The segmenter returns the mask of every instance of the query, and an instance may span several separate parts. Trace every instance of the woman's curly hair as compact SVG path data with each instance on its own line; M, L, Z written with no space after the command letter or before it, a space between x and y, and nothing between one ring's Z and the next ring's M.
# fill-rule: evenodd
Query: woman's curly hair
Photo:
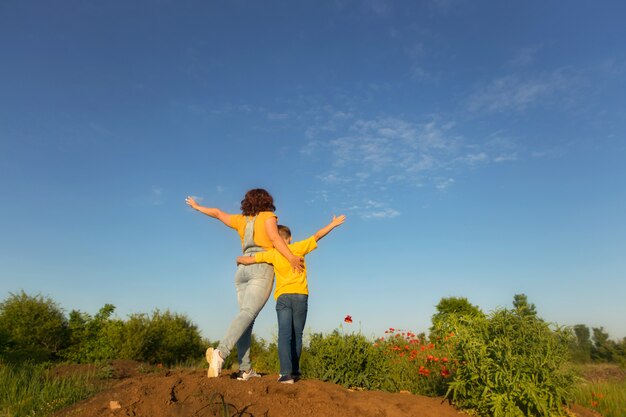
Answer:
M244 198L241 202L241 210L243 215L250 216L254 216L263 211L269 211L274 212L276 209L273 202L273 197L264 189L252 189L247 192Z

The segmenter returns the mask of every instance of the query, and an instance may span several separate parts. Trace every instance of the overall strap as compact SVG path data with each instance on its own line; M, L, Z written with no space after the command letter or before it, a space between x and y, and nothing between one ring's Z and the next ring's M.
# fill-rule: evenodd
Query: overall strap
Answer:
M263 248L257 245L254 241L254 224L257 216L251 217L253 218L246 219L246 224L243 241L243 253L247 256L251 256L258 252L265 250Z

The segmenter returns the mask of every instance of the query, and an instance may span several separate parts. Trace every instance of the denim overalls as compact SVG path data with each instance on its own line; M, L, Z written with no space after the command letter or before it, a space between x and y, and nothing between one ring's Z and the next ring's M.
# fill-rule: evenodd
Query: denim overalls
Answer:
M238 265L235 277L235 282L239 307L239 313L232 322L225 336L220 342L218 349L223 357L227 357L235 344L237 345L239 365L239 369L245 371L251 369L250 356L250 350L252 330L255 319L266 303L271 293L274 277L273 266L265 263L259 263L250 265ZM254 224L256 216L246 220L246 224L243 241L243 255L252 256L258 252L265 251L262 247L257 246L254 241Z

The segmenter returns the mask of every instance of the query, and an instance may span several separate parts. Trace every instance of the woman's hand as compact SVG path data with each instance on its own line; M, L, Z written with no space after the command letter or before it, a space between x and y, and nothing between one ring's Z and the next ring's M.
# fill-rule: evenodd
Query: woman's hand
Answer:
M300 273L304 271L304 259L305 258L294 255L293 255L289 258L288 259L290 264L292 268L296 271Z
M191 207L192 208L197 210L198 206L198 205L194 199L190 196L188 196L185 201L187 205Z

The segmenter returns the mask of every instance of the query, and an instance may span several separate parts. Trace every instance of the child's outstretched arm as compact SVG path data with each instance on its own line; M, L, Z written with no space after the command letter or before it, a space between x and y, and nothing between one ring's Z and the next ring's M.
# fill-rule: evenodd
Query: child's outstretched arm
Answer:
M186 198L186 204L192 208L208 216L215 218L219 220L227 226L231 227L229 223L230 214L224 212L219 209L215 208L211 208L200 206L195 200L195 199L190 196Z
M237 259L237 264L250 265L256 263L255 257L253 256L238 256Z
M321 229L315 233L314 237L316 241L318 241L328 234L331 231L336 227L337 227L345 222L346 217L345 215L344 215L337 216L333 216L333 220L326 226Z

